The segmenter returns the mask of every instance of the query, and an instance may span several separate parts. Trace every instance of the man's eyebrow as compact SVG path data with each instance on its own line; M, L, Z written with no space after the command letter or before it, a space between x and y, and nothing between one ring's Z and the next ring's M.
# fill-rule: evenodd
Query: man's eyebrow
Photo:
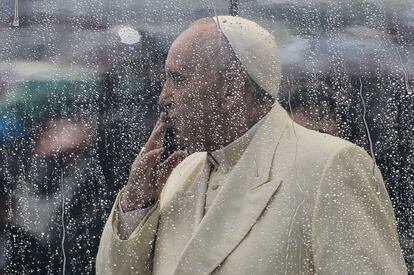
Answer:
M178 78L183 77L182 73L181 73L176 70L172 69L168 69L166 72L167 75L172 78Z

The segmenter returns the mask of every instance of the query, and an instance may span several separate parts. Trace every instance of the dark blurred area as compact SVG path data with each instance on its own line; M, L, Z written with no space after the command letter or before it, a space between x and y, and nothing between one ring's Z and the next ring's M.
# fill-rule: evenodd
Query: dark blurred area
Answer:
M396 212L400 240L409 269L414 273L414 97L413 93L414 51L414 5L403 1L386 2L364 1L256 1L185 1L147 0L141 1L73 0L56 2L19 0L0 2L0 183L0 247L0 274L94 274L94 261L102 229L117 193L127 180L130 165L147 138L158 115L158 98L163 82L163 66L169 47L176 36L197 19L218 14L237 14L257 22L273 32L280 46L284 75L278 100L298 123L315 130L342 137L363 147L374 156L381 170ZM373 150L369 150L371 137Z

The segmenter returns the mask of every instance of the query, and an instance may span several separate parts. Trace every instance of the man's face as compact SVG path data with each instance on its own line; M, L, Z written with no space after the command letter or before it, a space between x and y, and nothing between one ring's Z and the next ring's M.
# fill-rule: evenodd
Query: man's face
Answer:
M165 68L166 74L166 80L160 98L160 103L168 112L167 118L176 130L176 141L179 146L188 147L198 150L209 150L206 146L209 142L226 143L224 139L228 136L225 132L229 130L227 126L234 115L228 105L229 99L224 92L225 75L217 61L217 46L213 43L220 43L219 32L210 24L200 24L192 27L181 35L173 44L168 55ZM232 104L238 101L245 101L241 92L232 98ZM239 110L243 111L244 107L240 106Z

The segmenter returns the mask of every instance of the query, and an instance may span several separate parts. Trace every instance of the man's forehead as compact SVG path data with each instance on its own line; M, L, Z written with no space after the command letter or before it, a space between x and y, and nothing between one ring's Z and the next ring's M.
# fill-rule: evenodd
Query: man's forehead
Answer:
M217 50L216 43L219 43L220 37L215 25L214 20L210 22L197 24L184 31L173 43L169 51L166 63L166 67L189 66L193 66L200 63Z

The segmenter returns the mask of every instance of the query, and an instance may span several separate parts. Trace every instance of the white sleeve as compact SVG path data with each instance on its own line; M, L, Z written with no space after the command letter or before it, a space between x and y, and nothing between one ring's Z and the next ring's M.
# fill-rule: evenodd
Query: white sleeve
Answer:
M333 155L325 168L316 197L312 226L312 245L314 256L315 271L319 274L393 274L398 275L407 274L405 263L400 248L396 229L394 212L380 172L376 166L373 173L374 164L372 159L363 149L356 146L350 146L337 152Z
M102 275L121 274L133 274L151 275L153 264L153 253L158 225L159 217L159 203L157 202L148 208L134 211L143 215L144 211L147 211L143 218L135 217L137 226L126 239L121 239L119 232L119 219L120 213L125 214L119 208L120 194L118 194L110 214L103 230L100 242L98 253L96 259L96 274Z
M118 217L119 221L118 226L118 231L119 237L121 240L125 240L129 238L129 237L139 224L148 212L151 207L152 206L150 206L146 208L134 210L133 211L123 212L122 208L121 207L119 203L118 205Z

